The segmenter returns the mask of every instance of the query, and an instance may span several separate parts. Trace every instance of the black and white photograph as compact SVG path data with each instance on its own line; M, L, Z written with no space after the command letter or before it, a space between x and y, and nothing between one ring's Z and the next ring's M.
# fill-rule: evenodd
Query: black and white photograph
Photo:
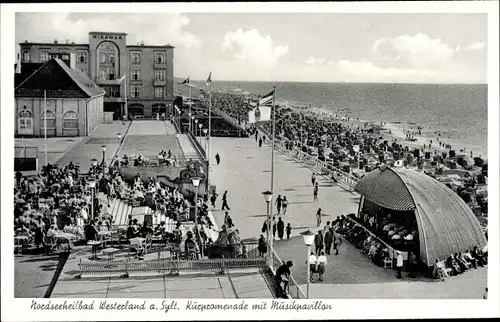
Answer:
M370 300L370 308L397 310L396 300L429 300L429 308L440 308L442 316L454 316L465 309L445 300L474 300L469 317L498 315L498 113L498 2L480 1L437 2L404 3L276 3L268 7L261 3L108 4L2 4L2 53L2 285L2 305L16 306L21 313L8 312L9 319L49 319L51 313L65 319L74 309L98 319L149 319L174 314L182 320L209 313L216 319L244 319L317 317L341 318L345 316L340 300L348 300L351 315L375 319L385 314L369 316L354 300ZM406 305L387 317L414 318L428 316L417 309L423 304ZM231 315L219 317L225 304Z

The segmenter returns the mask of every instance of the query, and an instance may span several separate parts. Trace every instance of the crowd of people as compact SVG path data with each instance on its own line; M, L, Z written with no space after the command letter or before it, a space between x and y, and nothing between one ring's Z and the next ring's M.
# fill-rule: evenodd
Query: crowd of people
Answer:
M166 151L162 149L154 159L150 157L144 157L140 152L136 157L135 155L131 156L124 155L120 161L120 166L125 167L133 166L138 167L155 165L160 166L174 167L178 165L178 156L172 153L171 150Z
M92 165L88 175L81 175L78 166L70 162L67 166L61 167L55 164L48 164L42 167L40 173L35 176L25 177L20 172L16 172L16 183L14 189L14 222L15 236L26 244L32 244L38 249L42 246L56 245L65 242L85 239L91 236L93 231L110 230L112 223L112 219L104 210L97 200L96 195L98 189L110 191L113 195L120 195L120 187L123 182L119 175L104 175L101 167ZM20 236L26 237L21 239Z

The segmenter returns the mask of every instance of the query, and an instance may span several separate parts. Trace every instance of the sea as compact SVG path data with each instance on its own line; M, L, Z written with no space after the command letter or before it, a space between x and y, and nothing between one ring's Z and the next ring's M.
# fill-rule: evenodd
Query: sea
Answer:
M417 126L423 127L422 136L436 142L436 138L452 146L457 152L464 148L466 152L473 151L474 155L487 158L488 122L488 115L487 84L398 84L376 83L338 83L272 82L230 81L213 81L212 85L214 89L243 91L247 91L253 94L264 95L270 92L276 85L276 102L281 105L313 107L332 111L337 114L360 120L378 122L384 122L403 130L416 129Z

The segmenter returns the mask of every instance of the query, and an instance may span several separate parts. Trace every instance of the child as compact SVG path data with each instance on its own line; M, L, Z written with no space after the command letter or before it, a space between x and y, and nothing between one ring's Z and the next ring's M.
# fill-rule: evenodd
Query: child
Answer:
M292 228L291 227L289 222L286 227L287 240L289 240L291 233Z

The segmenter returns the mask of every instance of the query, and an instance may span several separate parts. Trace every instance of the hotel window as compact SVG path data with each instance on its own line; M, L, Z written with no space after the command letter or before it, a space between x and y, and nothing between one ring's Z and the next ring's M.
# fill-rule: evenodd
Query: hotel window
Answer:
M138 98L140 95L140 86L131 86L131 97L134 98Z
M78 129L78 115L76 112L72 111L69 111L65 113L63 117L63 128L66 129Z
M164 88L160 87L156 87L155 90L155 98L164 98Z
M87 56L86 52L78 52L76 56L77 58L77 63L87 63Z
M106 61L106 55L103 53L101 53L100 56L101 59L100 60L101 63L105 63Z
M141 53L139 52L131 52L131 63L134 64L140 64L140 59Z
M22 61L25 62L30 62L30 52L28 51L24 51L22 57Z
M41 62L45 62L49 60L49 53L45 51L42 51L40 54L40 60Z
M47 110L46 113L43 113L42 112L41 119L41 128L43 132L45 129L45 122L47 125L47 127L46 127L48 130L57 128L56 127L56 117L55 113L49 110ZM45 119L45 114L46 114L46 122Z
M131 74L131 79L134 80L139 80L140 78L140 71L138 70L133 70Z
M157 64L161 64L165 63L165 52L156 52L155 55L155 63Z
M165 71L163 70L155 70L155 80L164 80L165 78Z

